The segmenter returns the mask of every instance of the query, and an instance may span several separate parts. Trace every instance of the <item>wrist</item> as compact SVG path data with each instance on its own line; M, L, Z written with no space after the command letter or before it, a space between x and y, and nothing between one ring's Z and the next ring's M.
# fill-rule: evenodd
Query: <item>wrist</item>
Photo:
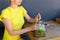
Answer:
M38 21L35 17L34 20L35 23Z
M28 32L32 31L33 30L29 27L27 28Z

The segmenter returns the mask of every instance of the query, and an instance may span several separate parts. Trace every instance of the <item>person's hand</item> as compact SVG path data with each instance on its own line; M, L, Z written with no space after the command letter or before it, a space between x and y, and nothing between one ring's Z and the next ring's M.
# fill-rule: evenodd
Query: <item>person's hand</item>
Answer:
M40 13L38 13L35 18L35 19L37 23L40 19L41 21L41 17Z
M37 30L43 25L39 24L34 24L29 27L29 29L32 31Z
M36 30L36 25L34 24L32 25L28 28L32 31Z

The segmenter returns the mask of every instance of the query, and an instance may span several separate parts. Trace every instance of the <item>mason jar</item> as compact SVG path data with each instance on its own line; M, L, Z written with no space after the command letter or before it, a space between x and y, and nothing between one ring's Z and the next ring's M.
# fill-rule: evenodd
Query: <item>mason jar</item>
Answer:
M45 26L43 22L44 21L38 21L40 22L36 23L36 30L37 28L35 35L35 36L39 36L37 37L41 36L45 36L46 30Z

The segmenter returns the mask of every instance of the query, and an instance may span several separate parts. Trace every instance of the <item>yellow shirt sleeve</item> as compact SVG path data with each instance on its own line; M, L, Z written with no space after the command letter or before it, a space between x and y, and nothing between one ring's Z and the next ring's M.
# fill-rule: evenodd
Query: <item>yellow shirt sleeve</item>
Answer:
M1 14L1 18L6 18L10 20L11 20L11 12L10 14L8 10L3 10Z
M0 21L2 21L1 16L0 14Z
M22 5L23 12L23 16L25 16L26 13L27 15L27 11Z

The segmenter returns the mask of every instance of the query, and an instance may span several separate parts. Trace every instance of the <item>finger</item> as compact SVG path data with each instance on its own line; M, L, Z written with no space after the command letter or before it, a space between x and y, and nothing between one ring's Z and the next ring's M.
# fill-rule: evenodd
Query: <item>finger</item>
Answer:
M41 17L40 13L38 13L38 16Z
M41 17L40 13L38 13L38 14L38 18L40 21Z

